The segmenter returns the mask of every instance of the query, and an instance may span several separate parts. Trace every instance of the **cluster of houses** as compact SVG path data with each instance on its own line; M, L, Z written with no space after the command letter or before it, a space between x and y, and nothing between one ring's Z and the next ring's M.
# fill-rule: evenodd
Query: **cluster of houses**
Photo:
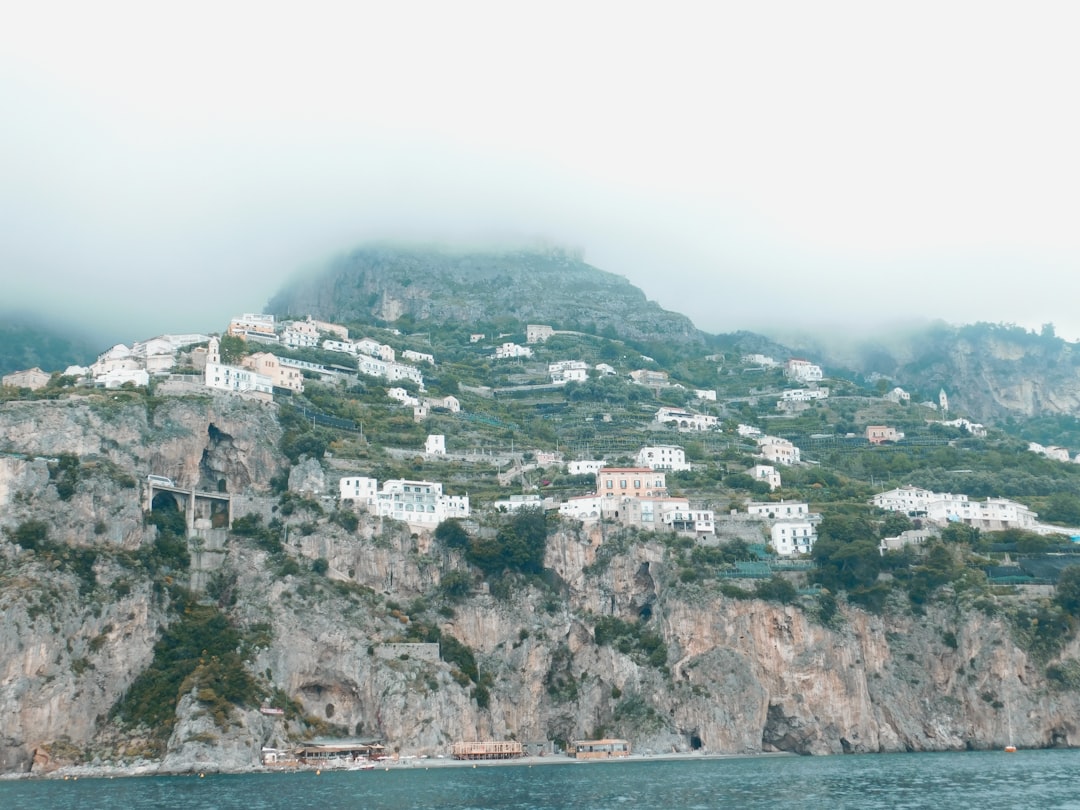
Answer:
M699 536L715 534L715 517L712 510L692 509L687 498L668 497L665 471L642 467L601 467L595 472L596 488L593 493L569 498L557 507L561 516L587 523L609 518L624 524L656 529L664 528Z
M249 394L258 398L271 398L275 388L302 393L304 372L316 374L322 378L350 375L354 372L395 382L405 380L416 383L423 391L423 376L419 367L397 361L395 348L369 338L350 339L347 327L313 319L277 323L273 315L245 314L231 320L226 333L251 342L295 348L318 348L347 355L353 360L348 366L329 366L277 356L270 352L257 352L243 357L238 365L222 364L220 356L220 340L210 337L207 349L193 351L192 364L196 371L202 370L206 387L229 392ZM416 400L413 412L421 419L431 407L444 407L454 411L460 408L459 403L439 401L423 402ZM434 364L434 356L406 349L401 356L412 361Z
M461 409L460 401L451 394L444 397L415 397L404 388L400 387L393 387L386 390L388 397L408 407L413 407L414 421L420 421L426 418L432 410L443 410L453 413L458 413Z
M875 495L872 500L873 505L887 511L897 512L940 525L952 523L962 523L984 531L997 531L1014 528L1035 531L1039 530L1037 514L1021 504L1004 498L988 498L984 501L971 501L966 494L938 493L913 486L905 486Z
M167 374L176 366L181 352L188 347L207 342L210 337L200 334L185 334L181 335L165 335L134 343L131 347L121 344L112 347L101 355L89 366L71 366L64 370L64 375L100 388L115 389L128 384L136 386L147 386L152 376ZM45 386L52 376L38 368L28 370L15 372L3 377L2 384L35 390Z
M329 366L277 356L268 350L248 354L236 365L221 363L219 339L203 334L163 335L127 346L121 343L110 348L88 367L71 366L63 374L102 388L118 388L125 385L147 386L152 378L170 375L180 365L186 366L203 375L204 385L212 389L267 399L272 397L274 388L301 393L303 389L304 372L314 373L324 378L359 373L391 381L410 380L424 390L422 371L417 366L397 361L394 348L369 338L350 340L347 327L313 319L277 322L273 315L247 313L231 319L225 334L269 347L316 348L348 355L353 359L347 366ZM6 374L2 384L35 390L47 384L52 376L38 368ZM435 364L434 355L405 349L401 357L414 363ZM426 407L444 407L454 410L452 403L432 402Z

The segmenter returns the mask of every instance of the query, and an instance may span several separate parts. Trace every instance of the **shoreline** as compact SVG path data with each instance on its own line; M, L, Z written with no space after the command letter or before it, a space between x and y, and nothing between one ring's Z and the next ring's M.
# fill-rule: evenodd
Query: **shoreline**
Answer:
M160 763L145 761L129 765L69 765L59 767L47 773L14 773L0 774L0 780L60 780L134 778L152 776L197 776L267 774L331 773L361 771L405 771L438 768L467 768L587 765L617 763L638 763L652 761L678 761L744 759L762 757L790 757L798 755L786 752L734 753L698 752L632 754L627 757L615 757L607 759L578 759L562 754L530 756L496 760L460 760L449 757L403 757L374 763L375 768L320 768L316 766L275 767L260 765L246 768L228 769L205 768L200 770L172 771L160 770Z

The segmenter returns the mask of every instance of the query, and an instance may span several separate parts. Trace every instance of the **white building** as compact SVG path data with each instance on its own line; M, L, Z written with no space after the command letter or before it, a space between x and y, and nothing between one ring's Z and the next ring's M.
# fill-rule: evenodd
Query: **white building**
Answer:
M829 394L829 387L821 387L819 388L809 388L784 390L781 395L781 402L803 402L828 398Z
M966 494L939 493L908 486L875 495L872 500L873 505L887 511L901 512L910 517L919 517L942 525L955 522L960 522L982 530L990 531L1014 528L1035 530L1037 522L1037 514L1023 505L1003 498L988 498L984 501L970 501Z
M778 502L748 502L747 507L747 513L754 516L770 519L780 519L805 518L810 514L808 504L803 502L789 502L782 500Z
M394 382L401 380L410 380L417 383L423 390L423 379L422 372L416 367L394 362L386 361L380 358L360 353L357 357L357 368L358 372L367 376L379 377Z
M420 400L409 393L406 389L399 387L392 387L385 390L388 397L397 401L404 405L414 407L420 404Z
M702 431L714 429L719 425L719 418L714 416L694 413L683 409L665 406L658 409L654 418L656 422L666 424L673 424L681 431Z
M694 392L696 398L701 400L717 402L717 395L716 390L711 390L695 389Z
M427 353L423 353L407 349L402 351L402 358L414 362L425 362L434 365L435 363L434 355Z
M496 359L532 358L533 354L533 350L526 346L521 346L511 342L506 342L497 347L493 356Z
M777 361L771 357L759 353L743 355L741 359L744 364L759 366L767 368L773 368L779 365Z
M879 544L879 551L882 556L888 551L893 551L900 550L906 546L911 545L922 545L928 540L938 536L937 530L931 529L905 530L899 535L882 539Z
M568 462L568 474L573 475L582 475L591 474L595 475L605 465L605 461L601 460L593 460L576 460Z
M762 436L763 434L762 430L753 426L743 424L739 424L736 430L737 434L742 437L755 437Z
M702 536L715 534L715 516L713 510L695 509L685 506L678 505L671 509L663 511L661 515L661 524L677 532Z
M209 388L234 393L247 393L266 400L273 400L273 382L271 378L249 369L221 364L220 359L219 342L216 337L211 338L207 353L207 360L204 375L205 385Z
M448 518L467 518L471 514L468 496L454 496L444 495L442 483L396 479L386 481L377 494L375 507L377 515L432 528Z
M798 554L805 555L810 553L816 539L816 533L813 524L806 520L779 520L772 525L770 531L771 544L774 552L779 556L785 557Z
M425 453L429 454L446 455L445 435L439 434L429 434L425 443Z
M765 481L769 484L770 490L776 490L782 486L781 475L773 466L767 465L756 465L747 472L756 480L760 480Z
M130 371L141 369L142 365L125 344L117 344L98 356L97 360L89 367L90 376L96 379L111 372L123 370Z
M172 335L166 334L143 341L139 341L133 344L130 351L130 356L143 368L150 374L162 374L167 372L175 366L177 354L184 347L209 341L209 336L200 334L186 334Z
M423 404L430 408L444 409L453 413L457 413L461 411L460 401L452 395L448 395L442 398L430 397L424 399Z
M823 379L823 371L821 367L806 360L792 358L787 361L784 372L785 377L805 383L818 382Z
M645 467L655 470L682 471L691 469L691 465L685 461L685 451L681 446L646 446L640 449L635 459L638 466Z
M1055 446L1046 447L1034 442L1030 442L1028 446L1029 451L1046 457L1055 460L1066 462L1071 461L1071 455L1068 449Z
M305 321L296 321L286 322L280 336L282 343L287 346L294 348L318 348L320 339L320 333L314 322L309 319Z
M356 505L371 506L375 503L378 490L377 479L366 477L343 477L339 482L339 496L341 500L352 500Z
M970 436L977 438L985 438L987 435L987 429L981 424L972 422L964 418L956 418L958 419L948 420L941 422L942 425L966 430Z
M396 362L396 357L395 349L386 344L382 344L373 339L367 338L362 338L355 341L355 345L358 352L364 354L376 357L388 362Z
M496 510L504 512L515 512L521 509L545 509L554 508L554 504L550 498L543 498L535 494L526 494L522 495L512 495L507 499L496 500L491 504Z
M609 376L617 375L615 368L608 364L604 363L598 363L594 368L600 375Z
M561 384L573 381L582 382L588 380L588 366L584 361L564 360L548 364L548 371L552 383Z
M584 522L599 520L602 513L604 499L594 494L570 497L560 505L558 511L561 516Z
M898 404L905 402L910 402L910 394L899 387L892 388L892 390L885 394L883 398L888 401Z
M127 383L140 387L146 387L149 383L149 373L144 369L139 368L133 369L116 368L94 378L95 386L110 389L120 388Z

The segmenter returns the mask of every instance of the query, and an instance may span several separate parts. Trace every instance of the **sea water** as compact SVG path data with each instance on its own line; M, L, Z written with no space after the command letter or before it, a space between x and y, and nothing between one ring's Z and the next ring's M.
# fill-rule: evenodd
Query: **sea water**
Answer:
M0 810L52 810L109 808L171 810L210 808L256 810L362 808L366 810L405 810L411 808L475 808L479 810L594 810L616 808L655 810L692 810L696 808L813 808L875 810L879 808L965 808L1023 810L1080 809L1080 750L909 754L814 757L759 757L681 760L634 760L529 766L424 767L424 761L369 771L265 773L243 775L147 777L105 779L0 781Z

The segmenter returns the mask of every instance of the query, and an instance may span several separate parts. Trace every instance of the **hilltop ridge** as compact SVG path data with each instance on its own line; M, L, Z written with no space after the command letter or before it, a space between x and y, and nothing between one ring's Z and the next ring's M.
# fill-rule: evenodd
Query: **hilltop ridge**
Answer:
M669 340L681 344L702 345L706 337L685 316L664 310L623 277L591 266L569 252L557 249L478 252L458 252L441 249L376 245L359 248L330 262L322 271L290 281L268 304L268 311L277 315L313 315L327 320L390 323L422 330L425 325L472 325L483 332L485 324L506 331L526 322L552 324L555 328L637 340Z

